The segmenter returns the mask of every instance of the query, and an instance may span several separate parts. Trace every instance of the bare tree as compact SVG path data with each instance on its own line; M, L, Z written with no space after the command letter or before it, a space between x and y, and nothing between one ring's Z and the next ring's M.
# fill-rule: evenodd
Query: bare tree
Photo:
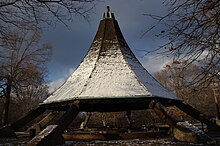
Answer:
M41 85L35 86L29 85L31 86L18 88L17 93L12 92L10 100L9 112L8 119L8 123L12 123L14 122L21 117L25 115L31 110L37 107L41 101L48 97L48 87L45 85ZM2 111L3 103L2 101L0 104L1 109L0 110L1 111ZM2 114L0 114L0 118L2 121Z
M192 83L197 83L204 84L204 79L209 80L209 84L213 78L213 77L217 77L219 80L220 60L220 11L220 0L165 0L165 4L168 8L168 13L163 16L159 16L146 14L158 22L150 28L146 33L151 30L160 25L161 26L162 24L164 29L162 29L158 36L162 37L167 39L167 43L157 49L161 51L167 55L173 55L175 60L184 60L188 62L185 65L186 68L190 63L195 63L202 68L201 72L192 80ZM208 86L208 84L204 85Z
M63 24L67 26L67 23L71 20L73 20L73 16L77 16L78 15L87 18L88 15L95 5L96 0L1 0L0 5L0 34L2 34L11 27L16 27L20 28L23 24L27 24L32 27L31 28L40 26L40 24L45 23L49 25L55 25L57 21L59 21L63 23Z
M35 86L38 87L44 82L45 69L45 65L50 55L51 46L49 44L45 44L41 47L39 44L40 35L39 28L46 25L56 26L56 22L58 21L62 23L68 27L68 23L73 20L74 16L81 16L87 20L89 14L95 5L98 0L1 0L0 5L0 74L0 98L4 99L3 116L3 121L4 125L8 120L9 104L10 106L11 95L17 98L21 98L20 94L25 90L25 95L28 88L31 89Z
M39 104L44 99L48 96L48 87L45 85L33 86L29 85L31 86L19 88L16 94L12 92L10 102L8 119L8 123L12 123L16 121L16 120L25 115L31 110L37 107ZM4 105L3 98L1 98L0 101L0 111L2 114L2 109ZM0 114L0 120L2 121L2 116L4 115Z
M216 112L214 104L214 99L211 85L205 88L199 87L202 85L198 83L192 85L191 82L200 73L201 68L193 64L191 64L186 68L184 67L187 62L175 62L177 61L167 64L164 68L164 69L159 72L156 73L155 76L158 81L168 89L176 93L177 96L181 98L187 103L191 105L201 111L205 113L213 116ZM210 81L204 79L203 83L204 82L208 82Z
M0 48L1 52L3 53L0 59L1 72L0 75L0 89L1 95L4 99L3 116L3 124L6 124L8 119L9 107L11 99L11 95L18 94L20 89L27 87L37 87L44 82L44 78L46 71L45 69L46 63L50 57L51 53L51 48L52 48L50 44L43 44L43 46L39 45L40 37L40 31L35 29L31 30L26 30L25 28L18 31L13 31L7 34L3 35L1 42L2 46Z

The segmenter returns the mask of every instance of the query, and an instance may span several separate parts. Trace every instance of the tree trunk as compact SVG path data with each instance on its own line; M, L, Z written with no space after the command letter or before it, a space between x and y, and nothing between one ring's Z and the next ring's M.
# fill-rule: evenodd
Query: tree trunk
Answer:
M3 109L3 113L2 124L5 125L8 123L9 108L10 103L11 89L12 84L12 80L10 76L8 76L7 80L7 84L5 94L5 101Z

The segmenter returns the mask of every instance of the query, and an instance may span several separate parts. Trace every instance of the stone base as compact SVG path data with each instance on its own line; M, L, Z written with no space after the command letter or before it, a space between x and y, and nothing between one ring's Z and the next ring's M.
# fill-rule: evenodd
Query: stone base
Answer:
M176 140L184 142L199 143L208 143L206 142L211 141L213 140L202 131L200 130L196 127L191 124L190 124L187 122L178 122L174 128L173 129L173 135Z

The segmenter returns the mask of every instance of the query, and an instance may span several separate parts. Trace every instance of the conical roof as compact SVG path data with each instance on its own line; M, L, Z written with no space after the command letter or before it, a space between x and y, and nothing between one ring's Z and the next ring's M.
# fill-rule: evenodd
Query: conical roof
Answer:
M104 14L103 18L100 22L98 30L91 46L87 54L77 68L61 87L59 88L42 103L45 104L74 100L95 99L113 99L146 98L153 97L158 98L178 100L178 98L171 92L167 90L152 76L148 72L140 63L132 52L125 40L121 32L118 24L110 10L107 6L107 10Z

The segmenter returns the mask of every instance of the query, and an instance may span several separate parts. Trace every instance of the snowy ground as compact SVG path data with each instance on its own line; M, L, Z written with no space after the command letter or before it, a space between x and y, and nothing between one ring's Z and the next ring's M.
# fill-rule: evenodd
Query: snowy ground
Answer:
M3 138L5 139L0 139L0 146L25 146L26 142L30 140L30 138L18 138L20 139L15 138L11 138L7 139L9 138Z
M132 140L126 140L108 141L102 141L84 142L66 142L66 144L62 146L203 146L203 144L195 144L189 143L177 142L166 139L148 140L143 140L136 139Z
M161 138L159 139L142 139L124 140L120 140L102 141L97 141L99 140L93 141L85 142L65 141L67 142L63 145L61 146L207 146L207 144L197 144L193 143L177 142L168 138ZM0 146L25 146L26 142L30 140L30 138L24 138L14 139L10 138L12 139L0 139ZM218 141L216 145L220 145L220 137L215 137L217 138L216 140ZM212 145L214 144L209 144Z
M167 139L148 140L133 139L135 140L121 140L103 141L99 141L81 142L67 141L66 144L62 145L63 146L203 146L203 144L195 144L189 143L177 142ZM19 141L15 139L0 139L0 146L25 146L27 139L19 139Z

